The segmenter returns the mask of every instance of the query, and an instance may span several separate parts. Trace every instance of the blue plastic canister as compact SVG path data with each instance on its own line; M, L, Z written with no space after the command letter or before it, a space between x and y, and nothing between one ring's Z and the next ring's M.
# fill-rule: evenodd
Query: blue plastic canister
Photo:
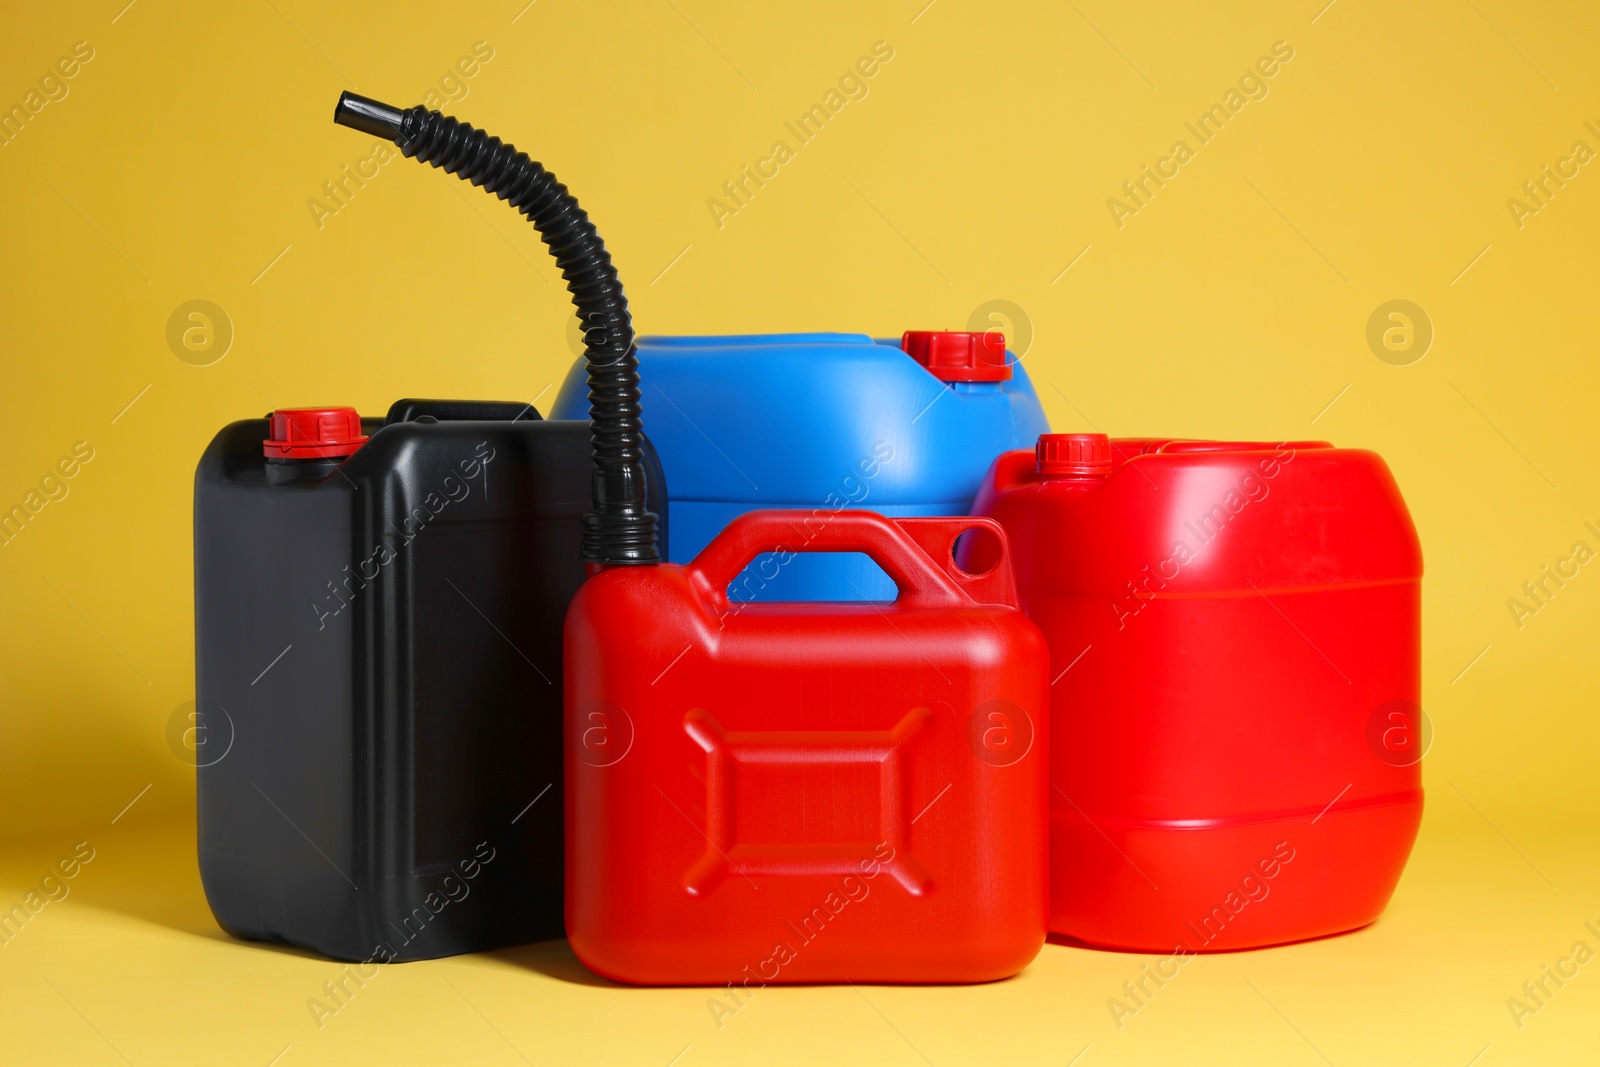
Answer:
M910 332L897 341L844 333L646 337L637 343L645 424L664 466L672 516L671 562L687 563L736 516L760 508L804 509L812 514L786 550L759 557L728 587L730 600L891 600L897 590L881 569L864 555L803 552L831 516L847 509L868 509L893 517L967 515L989 464L1001 452L1030 446L1049 426L1025 370L1006 349L1001 333ZM587 419L587 393L581 359L564 382L551 414L558 419Z

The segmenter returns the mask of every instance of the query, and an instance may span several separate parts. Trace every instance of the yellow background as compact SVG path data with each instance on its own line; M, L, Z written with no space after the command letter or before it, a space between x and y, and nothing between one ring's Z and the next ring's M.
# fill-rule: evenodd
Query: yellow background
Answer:
M1492 1L1189 4L747 3L677 0L356 6L273 0L8 5L0 17L0 104L10 109L80 40L95 55L0 153L0 509L20 503L58 459L86 440L95 456L0 554L0 906L9 907L80 840L97 858L0 953L0 1061L318 1063L371 1055L393 1062L734 1062L1059 1063L1216 1062L1593 1063L1600 1052L1600 963L1590 964L1519 1030L1504 1003L1600 924L1600 745L1594 664L1600 579L1585 568L1519 628L1506 603L1600 525L1594 250L1600 211L1600 164L1592 161L1519 227L1506 202L1581 141L1600 151L1596 13L1590 4ZM305 1006L337 964L225 939L206 911L193 864L193 772L167 746L168 719L193 693L191 498L195 460L218 427L278 406L351 403L374 415L400 395L549 399L571 360L566 295L530 226L480 192L396 158L320 225L308 203L375 143L329 121L339 90L416 103L480 40L494 52L445 109L526 148L576 190L613 249L644 333L961 328L990 300L1014 303L1033 331L1026 358L1055 428L1128 434L1326 439L1383 453L1410 503L1425 548L1424 703L1435 727L1423 834L1390 911L1371 929L1322 942L1197 960L1119 1031L1105 1007L1143 959L1052 944L1021 979L976 989L768 989L719 1031L699 990L633 991L587 979L562 944L386 969L319 1030ZM879 40L895 53L815 139L719 229L706 202L759 158ZM226 356L206 367L179 360L165 338L173 309L198 298L224 308L235 334ZM1391 366L1367 346L1368 316L1394 298L1424 308L1435 336L1421 361ZM1202 146L1185 129L1280 40L1295 52L1217 138ZM1182 137L1196 156L1119 229L1105 203Z

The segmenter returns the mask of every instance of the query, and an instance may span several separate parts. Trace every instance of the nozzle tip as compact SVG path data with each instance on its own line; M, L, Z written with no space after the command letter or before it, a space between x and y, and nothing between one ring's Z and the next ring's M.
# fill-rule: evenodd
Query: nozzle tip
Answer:
M384 103L349 92L342 92L334 113L334 123L390 140L397 140L400 134L404 116L403 110Z

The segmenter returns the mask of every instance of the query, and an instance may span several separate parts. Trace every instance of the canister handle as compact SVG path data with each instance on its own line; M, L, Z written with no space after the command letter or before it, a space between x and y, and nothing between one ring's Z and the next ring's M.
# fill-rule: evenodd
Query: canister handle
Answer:
M981 517L939 517L889 518L872 511L852 510L820 515L813 511L765 509L748 513L732 521L686 568L703 593L720 607L727 607L727 586L761 552L861 552L878 564L899 588L896 604L909 607L952 606L975 603L1018 607L1006 536L998 521ZM993 537L999 549L987 554L994 564L982 574L967 573L954 563L954 545L960 534L978 529Z

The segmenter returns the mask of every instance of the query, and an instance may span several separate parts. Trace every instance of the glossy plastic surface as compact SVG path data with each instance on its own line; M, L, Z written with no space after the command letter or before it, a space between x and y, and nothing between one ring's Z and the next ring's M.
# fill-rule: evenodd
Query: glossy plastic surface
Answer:
M1029 446L1048 426L1026 372L1013 358L1008 381L946 383L900 349L901 339L878 341L861 334L798 333L710 337L643 337L638 349L646 424L667 473L673 513L671 562L687 563L736 516L758 508L803 508L824 516L848 508L866 508L891 516L966 515L989 463L1001 451ZM803 557L778 570L771 581L748 580L755 571L771 568L771 557L761 557L738 584L739 595L755 600L849 600L893 598L893 586L877 567L859 555ZM552 409L553 418L587 418L587 400L581 362L570 372Z
M353 407L278 409L270 415L268 436L263 445L263 454L268 458L299 460L335 459L353 454L368 438L363 434L359 415Z
M893 604L735 603L724 590L755 555L801 541L809 512L759 511L737 520L690 564L608 569L590 580L575 598L566 622L567 929L577 957L603 977L639 984L730 984L752 991L768 983L832 981L922 983L986 981L1016 973L1035 956L1046 934L1046 652L1039 630L1018 609L1008 563L975 577L955 568L951 548L961 531L977 529L1004 553L1003 536L992 522L963 518L889 520L870 512L842 512L811 532L807 550L866 552L899 584Z
M974 509L1000 521L1010 534L1022 603L1047 636L1052 658L1052 931L1098 944L1152 951L1236 949L1314 937L1365 925L1383 911L1409 854L1423 807L1418 752L1420 547L1394 479L1378 455L1311 442L1189 442L1128 439L1112 442L1117 464L1108 477L1041 476L1032 450L998 458Z
M1003 335L997 332L944 331L906 331L901 337L900 348L941 381L951 382L1006 381L1014 375Z
M541 422L526 404L408 400L395 403L387 420L362 420L367 441L346 460L265 460L266 418L236 422L220 431L200 461L195 483L196 722L207 742L197 773L199 864L206 897L221 927L239 937L282 941L350 961L422 959L561 935L561 629L566 607L587 574L578 553L592 470L588 422ZM657 464L647 451L652 501L665 495Z

